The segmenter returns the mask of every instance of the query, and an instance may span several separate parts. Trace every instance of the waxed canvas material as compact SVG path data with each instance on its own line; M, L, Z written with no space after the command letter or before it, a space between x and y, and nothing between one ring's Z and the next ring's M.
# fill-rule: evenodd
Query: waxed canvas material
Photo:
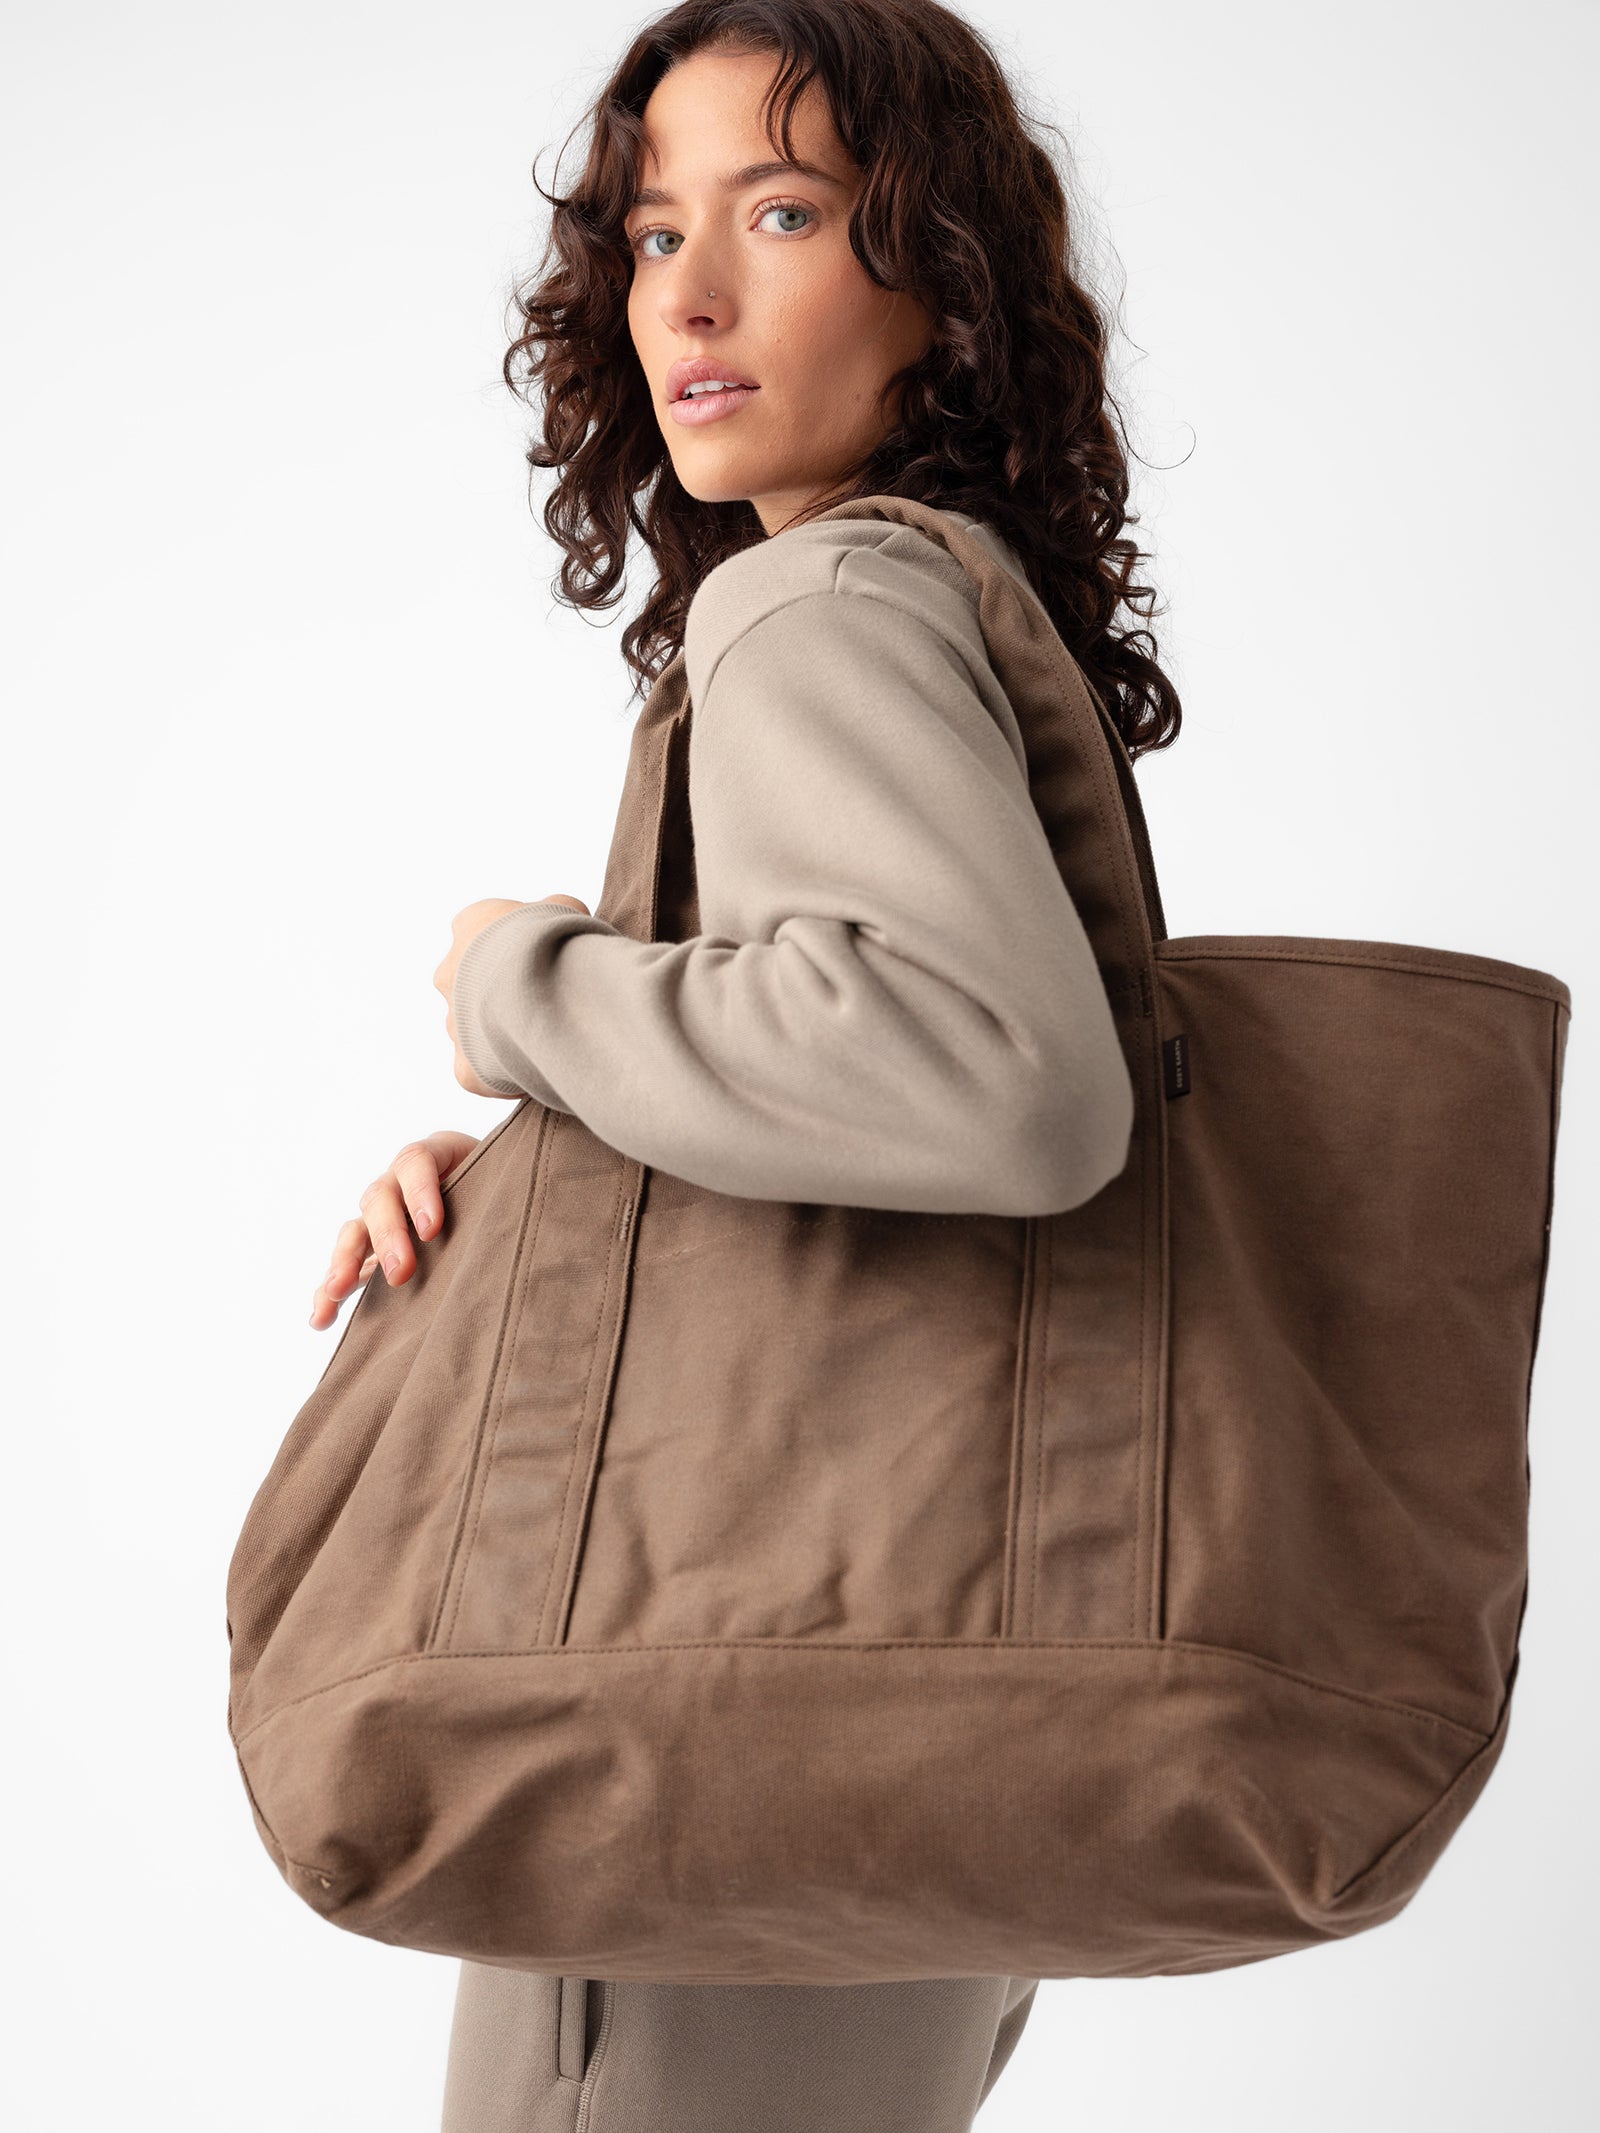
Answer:
M529 1097L517 1102L444 1184L446 1223L402 1289L370 1279L250 1505L228 1569L229 1727L259 1836L290 1888L333 1924L387 1943L555 1974L703 1982L837 1983L993 1973L1041 1977L1205 1972L1379 1926L1409 1903L1490 1777L1506 1735L1526 1595L1529 1395L1547 1267L1568 987L1543 971L1461 952L1338 938L1167 935L1141 810L1123 744L1040 605L970 525L932 507L881 495L826 515L899 519L943 542L978 585L983 636L1021 724L1034 799L1104 975L1137 1096L1128 1164L1092 1201L1047 1218L907 1212L726 1197L640 1163ZM597 914L637 940L682 940L698 930L686 772L689 705L680 653L639 712Z

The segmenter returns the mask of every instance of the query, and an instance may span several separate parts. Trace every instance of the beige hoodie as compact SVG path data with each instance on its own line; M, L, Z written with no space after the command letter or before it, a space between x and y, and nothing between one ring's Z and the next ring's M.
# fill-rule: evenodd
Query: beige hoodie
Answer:
M947 551L916 528L881 520L831 519L792 527L722 562L698 587L687 617L684 654L691 709L688 775L701 934L684 942L639 943L600 919L551 902L522 905L480 931L459 962L452 1003L461 1050L485 1084L574 1114L611 1147L707 1188L754 1197L947 1212L1050 1213L1082 1203L1123 1169L1133 1121L1133 1088L1099 972L1029 795L1020 730L986 655L973 583ZM982 527L997 554L1022 577L1015 550Z

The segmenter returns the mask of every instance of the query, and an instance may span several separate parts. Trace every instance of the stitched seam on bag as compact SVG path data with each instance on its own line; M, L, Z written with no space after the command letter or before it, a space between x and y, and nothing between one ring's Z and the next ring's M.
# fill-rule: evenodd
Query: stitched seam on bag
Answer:
M1148 1430L1146 1426L1151 1240L1151 1200L1150 1137L1153 1120L1158 1128L1160 1115L1147 1094L1153 1082L1159 1084L1161 1061L1159 1041L1142 1043L1142 1099L1145 1114L1139 1130L1139 1209L1140 1305L1137 1335L1138 1370L1136 1410L1137 1446L1133 1546L1130 1552L1129 1637L1139 1636L1139 1542L1145 1519ZM1158 1026L1141 1022L1134 1026L1142 1033L1149 1026L1159 1039ZM1160 1166L1158 1157L1155 1190L1160 1191Z
M1015 1634L1021 1609L1024 1550L1023 1521L1026 1503L1027 1413L1027 1366L1039 1232L1044 1218L1036 1216L1025 1219L1017 1317L1016 1361L1014 1369L1002 1563L999 1635L1006 1640Z
M634 1660L670 1651L721 1650L760 1652L779 1650L847 1656L881 1652L915 1654L932 1650L965 1650L993 1657L997 1649L1054 1651L1095 1650L1133 1654L1154 1661L1170 1654L1256 1669L1314 1692L1456 1734L1480 1746L1493 1734L1410 1704L1333 1684L1249 1652L1177 1639L1113 1638L1013 1639L1003 1644L991 1637L962 1639L706 1639L619 1645L570 1644L405 1653L382 1660L280 1702L237 1737L237 1745L290 1709L395 1667L483 1660L576 1658Z
M474 1435L463 1482L464 1498L456 1516L449 1557L428 1637L428 1648L432 1650L442 1634L448 1642L449 1631L443 1621L458 1560L461 1564L461 1587L465 1581L470 1544L463 1559L465 1525L482 1460L487 1456L482 1444L489 1417L485 1409ZM532 1157L533 1169L529 1197L524 1206L493 1357L486 1400L492 1402L500 1389L500 1360L517 1290L523 1245L532 1203L543 1191L545 1140L555 1115L546 1107L539 1124ZM461 1595L458 1586L449 1618L452 1629Z
M524 1093L519 1103L515 1104L463 1157L453 1170L439 1180L441 1194L448 1192L473 1166L489 1147L510 1125L520 1110L536 1100Z
M346 1878L336 1874L330 1874L326 1869L293 1858L285 1852L285 1860L288 1865L314 1877L325 1886L331 1886L337 1879Z
M531 1225L524 1219L527 1238L525 1255L519 1238L518 1264L509 1288L507 1306L497 1342L492 1382L494 1386L494 1417L483 1452L482 1483L471 1511L471 1530L467 1537L445 1639L447 1647L459 1615L475 1547L492 1481L494 1453L506 1405L506 1388L510 1375L511 1355L526 1306L526 1287L531 1281L536 1252L537 1238L548 1196L548 1180L551 1166L548 1160L538 1166ZM522 1297L522 1309L516 1309L516 1299ZM500 1369L503 1352L506 1368Z
M555 1626L555 1641L566 1640L575 1606L595 1507L606 1443L610 1433L621 1357L626 1336L638 1242L651 1165L638 1164L630 1192L623 1198L619 1232L615 1233L617 1265L614 1287L615 1292L593 1443L579 1501L579 1527ZM626 1170L621 1183L629 1183Z
M1539 1268L1530 1334L1529 1370L1524 1395L1524 1445L1526 1474L1527 1433L1531 1417L1532 1382L1538 1353L1551 1252L1563 1058L1561 1010L1557 1005L1552 1011L1549 1065L1549 1100L1547 1108L1548 1140Z
M609 1252L590 1339L590 1358L573 1428L569 1453L569 1464L558 1527L547 1556L547 1575L535 1617L537 1623L543 1624L551 1586L562 1551L569 1522L574 1468L588 1410L606 1305L614 1289L614 1272L618 1253L617 1220L627 1173L625 1167L618 1165L615 1196L608 1220Z
M1157 983L1152 1004L1154 1073L1151 1086L1157 1161L1155 1277L1156 1295L1155 1411L1152 1450L1154 1469L1151 1482L1152 1520L1148 1635L1162 1639L1166 1629L1173 1423L1173 1355L1175 1344L1174 1266L1172 1199L1173 1129L1162 1071L1165 1021L1163 988Z
M1184 948L1180 943L1162 943L1162 961L1216 960L1221 961L1302 963L1325 967L1376 969L1479 985L1549 1001L1556 998L1547 986L1434 963L1416 963L1393 957L1307 953L1303 952L1235 949L1224 946Z
M1043 1226L1042 1264L1037 1271L1040 1287L1039 1307L1043 1314L1039 1361L1038 1390L1034 1402L1033 1428L1035 1456L1035 1472L1032 1502L1029 1511L1031 1530L1030 1564L1026 1622L1029 1635L1033 1634L1036 1621L1036 1592L1039 1580L1040 1517L1043 1483L1043 1449L1051 1305L1053 1260L1054 1222L1048 1220Z
M1330 1895L1329 1905L1342 1903L1363 1884L1387 1870L1432 1829L1441 1815L1446 1812L1454 1795L1471 1777L1482 1760L1494 1747L1498 1725L1481 1743L1446 1786L1408 1829Z
M287 1860L288 1856L272 1825L261 1809L242 1758L238 1751L238 1741L236 1736L234 1741L237 1764L249 1802L271 1837L273 1843Z
M337 1878L325 1869L295 1858L288 1853L261 1808L242 1758L235 1743L236 1763L251 1807L271 1839L269 1850L275 1848L287 1866L315 1877L327 1887Z
M513 1339L516 1297L532 1263L539 1218L543 1208L550 1165L544 1141L557 1115L546 1107L533 1152L533 1176L529 1198L524 1207L493 1356L487 1399L494 1409L492 1427L486 1412L475 1435L464 1486L469 1493L458 1514L449 1561L429 1637L430 1650L441 1638L447 1647L458 1616L489 1479L494 1441L504 1401L505 1374L501 1368L503 1355L508 1365L507 1338ZM463 1527L470 1511L470 1535ZM533 1235L529 1235L530 1213L533 1217ZM472 1503L472 1490L477 1489L477 1504ZM482 1488L477 1488L480 1469L483 1476Z

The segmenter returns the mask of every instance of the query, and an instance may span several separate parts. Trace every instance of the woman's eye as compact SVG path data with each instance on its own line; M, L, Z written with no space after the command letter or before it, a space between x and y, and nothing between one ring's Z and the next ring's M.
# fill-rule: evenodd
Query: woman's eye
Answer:
M760 211L760 219L764 221L769 214L776 214L780 216L810 216L813 211L797 202L773 202ZM779 234L797 234L798 232L792 223L780 229Z
M676 239L681 244L681 234L664 225L653 225L635 233L631 241L635 253L644 258L662 258L672 256L668 249L652 251L648 249L651 238ZM779 201L769 203L758 211L758 225L774 215L783 218L806 217L815 220L815 212L800 202ZM783 236L798 235L807 226L803 221L797 226L793 220L782 221L773 233Z

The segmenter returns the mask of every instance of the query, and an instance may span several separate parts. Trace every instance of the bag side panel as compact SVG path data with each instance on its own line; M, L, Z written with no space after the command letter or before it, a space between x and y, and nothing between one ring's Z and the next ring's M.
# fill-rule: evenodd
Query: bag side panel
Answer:
M482 1402L462 1399L462 1387L487 1388L513 1288L517 1244L551 1113L531 1099L517 1105L444 1184L445 1226L434 1239L416 1242L417 1272L398 1289L375 1272L353 1306L333 1356L291 1425L247 1513L230 1562L227 1583L231 1679L230 1724L242 1729L273 1705L377 1660L425 1647L456 1526Z
M1174 1277L1166 1628L1171 1636L1248 1650L1354 1689L1396 1697L1487 1732L1497 1721L1514 1657L1527 1569L1527 1396L1546 1227L1552 1127L1552 1002L1489 983L1317 960L1256 959L1239 956L1162 966L1165 1026L1186 1033L1193 1085L1168 1106Z

